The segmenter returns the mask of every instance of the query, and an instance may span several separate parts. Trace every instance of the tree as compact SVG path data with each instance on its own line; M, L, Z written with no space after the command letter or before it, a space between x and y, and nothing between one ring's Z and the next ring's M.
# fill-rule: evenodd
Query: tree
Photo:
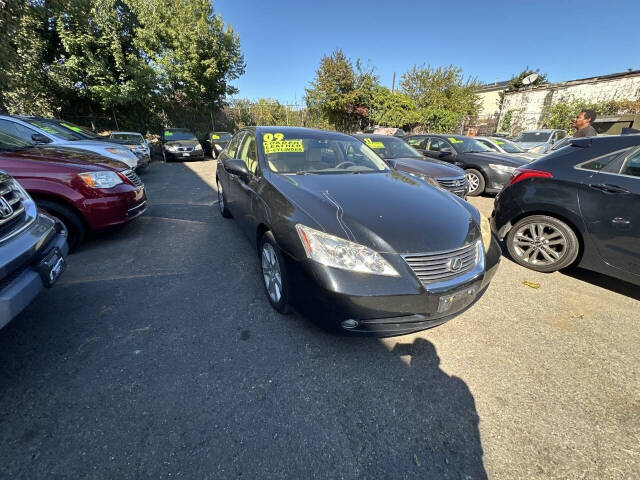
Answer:
M505 92L514 91L526 86L539 86L547 83L547 75L540 72L540 69L532 70L528 66L517 75L513 76L509 81L505 90L501 91L499 94L498 104L500 111L502 108ZM538 77L532 82L526 85L523 83L523 79L533 74L538 74Z
M625 111L625 106L631 102L619 101L588 102L583 99L574 99L566 101L558 102L552 105L546 106L543 108L542 122L545 128L562 129L570 132L573 118L582 110L591 109L595 111L599 115L611 115L621 113Z
M410 97L404 93L396 92L392 92L387 88L381 86L375 90L372 103L373 108L370 117L375 124L379 125L396 127L400 128L419 122L416 106Z
M476 116L479 110L479 100L476 94L478 84L475 79L464 79L460 68L452 65L435 68L424 66L414 66L401 76L400 89L416 106L415 123L420 124L428 131L436 133L453 132L463 118Z

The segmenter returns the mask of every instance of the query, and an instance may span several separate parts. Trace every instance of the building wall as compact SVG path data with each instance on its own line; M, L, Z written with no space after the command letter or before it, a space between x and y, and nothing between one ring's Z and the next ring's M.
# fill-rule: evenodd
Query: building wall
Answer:
M578 80L529 89L524 89L514 92L506 93L498 124L502 125L505 114L511 110L515 110L511 124L518 126L519 130L542 128L542 115L544 106L577 99L581 99L591 102L598 102L610 100L635 100L640 98L640 73L635 72L629 75L610 79L587 79L583 81Z
M491 91L482 91L477 94L480 100L481 110L480 108L479 117L482 118L489 117L499 112L499 95L502 90L495 90Z

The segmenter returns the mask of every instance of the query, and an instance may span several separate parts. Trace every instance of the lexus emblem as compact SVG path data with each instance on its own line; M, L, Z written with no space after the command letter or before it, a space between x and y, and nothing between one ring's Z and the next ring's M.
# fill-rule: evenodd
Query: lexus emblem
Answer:
M452 272L457 272L461 270L462 266L462 259L459 257L453 257L449 262L449 270Z
M14 213L14 211L12 207L4 198L0 196L0 218L6 218L10 216Z

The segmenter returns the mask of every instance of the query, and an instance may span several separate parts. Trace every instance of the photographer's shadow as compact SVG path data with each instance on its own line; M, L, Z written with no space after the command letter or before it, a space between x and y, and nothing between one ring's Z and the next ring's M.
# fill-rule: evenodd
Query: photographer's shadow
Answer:
M397 367L387 370L390 376L402 372L403 377L397 391L405 410L403 417L408 420L400 421L405 437L402 441L403 448L414 449L413 460L422 478L487 479L482 458L483 454L479 430L479 420L473 396L465 383L459 378L448 375L439 368L440 361L433 344L422 338L417 338L411 343L397 343L390 352L402 363L408 361L408 371ZM406 476L406 472L387 472ZM389 457L387 466L394 463ZM405 455L411 454L406 450Z

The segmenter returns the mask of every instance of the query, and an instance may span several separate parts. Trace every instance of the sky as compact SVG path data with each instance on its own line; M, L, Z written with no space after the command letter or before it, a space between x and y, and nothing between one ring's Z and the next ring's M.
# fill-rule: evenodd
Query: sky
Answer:
M455 65L462 68L464 74L485 83L507 80L528 66L547 74L549 81L555 82L619 72L640 68L640 42L637 29L640 16L640 0L576 1L572 0L448 1L418 1L410 0L391 2L358 1L214 0L214 10L238 33L246 63L246 74L231 83L240 90L234 98L274 98L284 103L302 103L306 88L313 79L322 57L339 48L352 60L360 58L363 64L373 66L382 83L391 88L394 71L397 85L402 74L414 65Z

